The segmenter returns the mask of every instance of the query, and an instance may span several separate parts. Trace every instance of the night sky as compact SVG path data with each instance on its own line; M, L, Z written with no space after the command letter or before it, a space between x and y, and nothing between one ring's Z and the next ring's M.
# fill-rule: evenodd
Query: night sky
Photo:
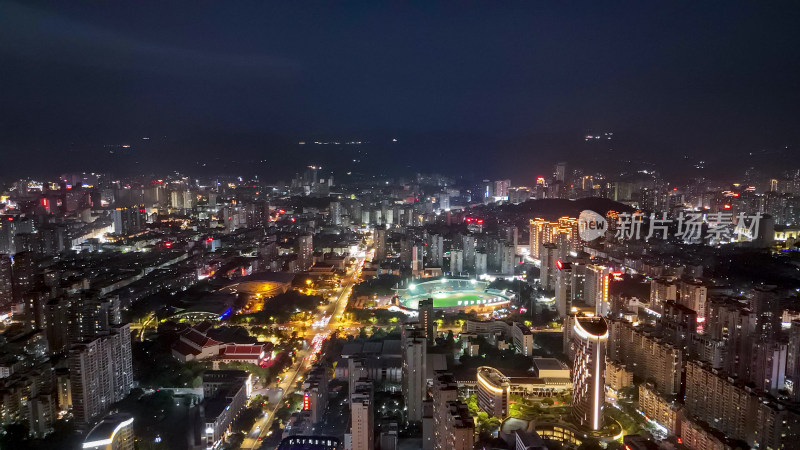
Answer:
M391 2L13 2L0 2L0 154L4 155L3 175L72 170L216 170L256 172L277 180L307 164L361 152L356 170L390 173L439 170L471 177L507 176L524 183L560 159L578 159L614 166L618 160L651 161L663 172L675 171L688 161L705 159L716 174L740 173L745 166L797 159L800 128L800 2L763 2ZM368 140L360 149L300 146L296 142ZM586 144L584 134L615 132L613 143ZM113 146L131 145L123 165Z

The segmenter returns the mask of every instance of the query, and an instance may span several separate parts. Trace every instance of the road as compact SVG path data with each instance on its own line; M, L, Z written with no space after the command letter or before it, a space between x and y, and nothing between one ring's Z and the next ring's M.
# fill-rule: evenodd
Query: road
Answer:
M298 352L296 362L289 368L288 374L279 385L284 390L281 399L266 415L259 419L247 435L240 448L245 450L258 448L261 443L258 438L264 438L271 429L276 412L284 403L286 396L293 391L299 378L307 375L310 369L309 358L312 358L312 349ZM352 270L348 274L335 301L331 302L326 308L316 310L312 323L321 319L326 316L331 318L324 328L320 328L317 335L325 338L340 326L342 315L347 305L347 300L353 287L360 279L361 269L365 261L365 257L360 257Z

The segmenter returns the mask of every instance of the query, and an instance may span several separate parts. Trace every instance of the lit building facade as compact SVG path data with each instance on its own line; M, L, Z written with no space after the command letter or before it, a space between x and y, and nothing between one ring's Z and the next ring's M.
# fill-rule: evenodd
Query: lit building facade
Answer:
M510 386L508 379L498 370L492 367L482 366L477 369L477 401L479 409L487 413L491 416L502 418L506 417L508 410L508 405Z
M599 430L603 424L603 413L605 398L605 367L606 349L609 333L608 326L604 318L598 317L577 317L573 323L573 335L575 351L573 370L573 400L572 404L573 416L579 424L592 430Z
M131 415L123 413L118 413L106 417L89 432L82 445L82 449L101 450L134 450L134 440L133 425L134 419Z

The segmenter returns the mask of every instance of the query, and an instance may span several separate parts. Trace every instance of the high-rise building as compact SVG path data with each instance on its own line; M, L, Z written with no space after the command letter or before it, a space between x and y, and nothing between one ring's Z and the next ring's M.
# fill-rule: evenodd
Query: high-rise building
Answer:
M557 263L559 261L558 252L556 244L551 243L547 243L542 245L540 257L541 258L540 275L540 282L542 287L546 290L555 290L557 272L558 268Z
M507 199L509 194L509 189L511 185L511 181L507 179L505 180L499 180L494 182L494 196L503 199Z
M484 267L483 271L477 270L476 251L476 241L475 236L468 234L460 235L460 247L462 251L463 270L468 272L481 274L482 273L486 273L486 262L484 259Z
M128 395L133 385L133 376L131 346L129 324L113 327L111 334L81 343L72 347L69 353L70 378L74 417L77 423L85 426L106 412L111 405L121 400Z
M609 320L607 324L609 329L608 350L608 358L626 365L637 377L653 382L657 390L664 395L669 396L679 394L681 387L681 378L685 361L685 355L683 349L665 340L653 329L648 329L642 326L636 326L624 320Z
M789 331L789 342L787 348L786 380L787 389L790 393L795 401L800 401L800 319L794 319L791 323Z
M327 406L328 400L328 384L329 378L327 369L323 366L317 363L303 382L303 409L309 412L311 422L315 424L321 422L323 414Z
M307 271L313 264L313 236L310 234L303 234L297 237L297 248L296 250L298 258L297 257L298 269L300 271Z
M476 251L475 254L475 264L474 273L479 275L480 274L484 274L488 272L488 254L484 251Z
M755 400L744 387L729 380L723 373L700 362L689 361L686 366L686 391L685 404L688 413L708 423L714 423L714 427L732 437L743 439L746 435L746 423L749 419L748 412L752 411L751 402Z
M607 315L610 310L610 296L609 296L611 276L611 269L602 263L586 264L586 274L584 284L584 299L586 304L595 307L595 314L600 315Z
M0 314L7 314L11 312L13 301L13 286L12 261L9 255L0 254Z
M464 252L461 250L450 250L450 272L455 275L461 274L464 270Z
M422 420L423 411L422 404L427 390L426 367L427 349L426 339L421 337L421 333L415 332L409 332L407 337L403 341L403 384L407 417L408 422L418 422Z
M448 402L458 401L458 386L452 374L442 371L437 371L434 376L432 392L432 396L434 441L433 449L438 450L450 449L450 430L447 429L447 416L449 412Z
M436 326L434 318L433 298L419 300L418 306L418 315L420 324L424 330L427 341L433 344L435 342L436 332Z
M708 316L706 320L705 332L712 339L723 342L725 347L724 360L722 369L728 374L743 379L748 379L750 371L752 344L756 336L757 318L754 312L745 307L742 303L736 300L727 298L714 298L708 302Z
M13 279L14 303L22 303L24 295L30 291L35 287L35 281L36 265L31 252L21 252L14 255L12 269Z
M756 317L756 334L763 339L771 339L777 337L780 331L781 324L780 303L777 289L773 286L759 286L753 289L750 303L751 309Z
M679 423L681 405L677 403L673 397L667 397L657 391L652 383L641 383L638 388L639 396L639 405L642 412L652 420L665 427L670 434L675 434L679 427Z
M374 260L377 262L383 261L386 257L386 229L381 227L377 227L374 231L373 237L375 252Z
M447 437L446 441L448 444L446 448L456 450L472 450L475 442L475 429L474 431L475 422L470 413L467 405L459 401L452 401L447 403L448 408L446 422Z
M373 411L374 407L372 381L363 378L355 383L355 391L350 393L351 413L351 436L352 450L372 450L375 448Z
M787 364L787 344L773 340L760 340L752 344L751 358L749 380L761 391L774 393L785 387L785 371Z
M337 201L332 201L329 206L329 219L331 224L337 226L342 225L342 208L341 203Z
M571 309L574 298L574 292L577 288L577 284L573 272L572 263L556 260L556 266L557 270L556 273L555 290L556 308L560 317L565 317Z
M427 247L428 253L428 266L437 267L442 267L443 262L444 248L444 239L442 235L432 234L429 238Z
M678 299L678 303L696 312L697 313L697 317L701 322L705 320L706 312L706 305L708 293L708 288L703 282L695 280L687 281L685 280L680 282L680 294Z
M500 274L504 275L513 276L516 265L516 261L515 246L508 242L501 241L501 244L499 248L500 252Z
M609 329L605 319L598 317L576 317L573 323L573 336L575 348L575 353L573 369L573 399L572 404L573 416L579 424L593 430L599 430L603 425L603 413L605 398L605 369L606 347L609 334Z
M678 297L678 286L670 280L659 278L651 280L650 299L650 308L655 311L660 313L663 309L662 305L667 301L677 301Z
M564 183L566 181L567 171L567 162L560 162L555 165L554 170L554 177L555 181Z
M582 242L579 237L578 218L564 216L555 221L549 221L542 218L535 218L530 220L530 254L535 259L541 259L542 245L549 243L557 244L561 253L560 257L565 257L571 251L576 251L581 249Z
M112 213L114 235L126 236L137 233L145 229L147 216L144 203L130 206L117 207Z

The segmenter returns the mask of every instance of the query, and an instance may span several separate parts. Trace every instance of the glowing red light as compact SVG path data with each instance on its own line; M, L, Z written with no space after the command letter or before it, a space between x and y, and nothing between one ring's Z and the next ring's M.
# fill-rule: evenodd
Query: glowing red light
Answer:
M164 243L165 247L169 248L172 247L173 243L168 241Z
M278 213L281 214L285 213L285 210L284 209L280 209L279 208Z
M733 207L729 204L726 204L722 207L727 210L732 208Z
M561 260L557 260L556 263L556 265L559 270L563 270L563 262Z
M733 193L734 198L735 197L739 197L741 195L738 193Z
M475 221L479 224L482 224L483 223L483 219L478 219Z
M468 223L471 223L472 222L472 218L467 218L464 220Z
M294 222L297 220L295 218L291 218L291 222L295 223Z
M206 239L207 242L211 242L214 240L212 239L214 238L210 237Z
M48 200L46 198L42 198L41 201L42 206L47 207L48 205Z
M696 321L698 322L696 323L704 323L705 321L705 317L697 317Z
M307 391L305 394L304 392L303 403L303 410L310 410L311 405L310 404L310 399L309 394Z

